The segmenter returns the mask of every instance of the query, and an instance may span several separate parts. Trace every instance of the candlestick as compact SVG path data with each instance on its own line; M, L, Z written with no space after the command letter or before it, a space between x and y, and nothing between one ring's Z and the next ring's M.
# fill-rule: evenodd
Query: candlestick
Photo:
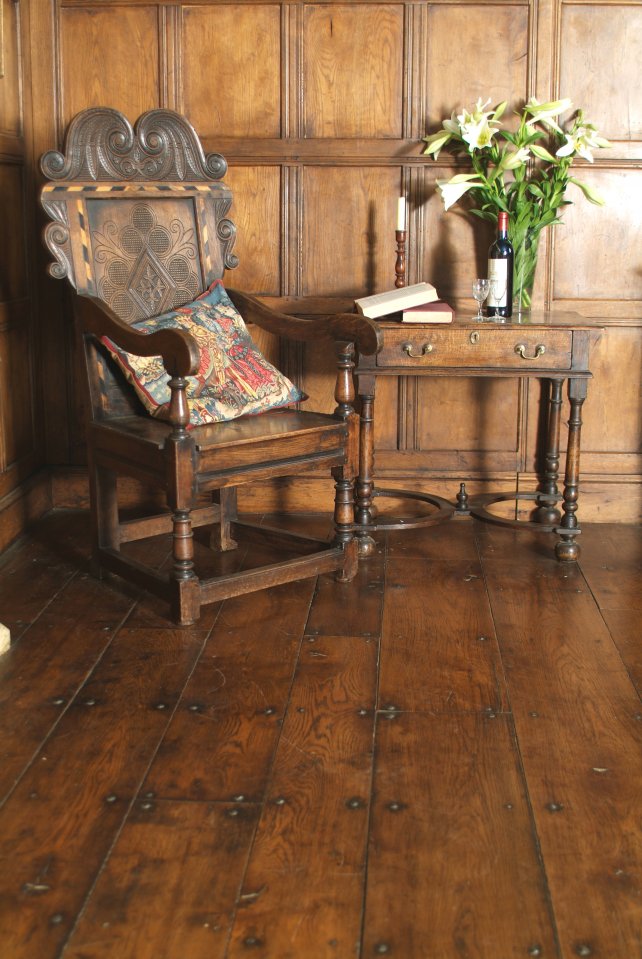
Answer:
M397 252L395 267L396 280L395 281L395 287L400 288L406 286L406 256L405 252L406 246L406 230L397 230L395 231Z
M405 197L401 196L398 201L397 218L397 225L396 227L397 231L405 231L406 227L406 202Z

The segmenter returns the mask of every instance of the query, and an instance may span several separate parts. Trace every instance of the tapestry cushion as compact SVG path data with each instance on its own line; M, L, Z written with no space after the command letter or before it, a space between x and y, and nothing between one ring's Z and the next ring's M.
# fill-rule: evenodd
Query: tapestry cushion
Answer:
M182 328L191 333L199 344L201 361L198 374L187 378L187 393L191 426L230 420L248 414L255 414L294 403L304 398L303 394L263 356L254 344L243 320L234 306L220 281L215 281L208 291L187 305L156 317L135 322L131 327L148 334L164 328ZM170 399L169 376L164 368L161 357L139 357L122 350L106 336L101 339L113 356L148 411L157 418L166 418Z

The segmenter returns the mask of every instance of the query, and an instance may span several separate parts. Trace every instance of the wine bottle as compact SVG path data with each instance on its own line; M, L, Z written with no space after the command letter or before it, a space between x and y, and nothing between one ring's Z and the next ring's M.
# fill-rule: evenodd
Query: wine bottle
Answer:
M490 290L487 302L487 315L508 318L512 316L513 261L514 257L512 245L508 237L508 214L504 212L498 212L497 235L489 249L488 258L488 277L490 284Z

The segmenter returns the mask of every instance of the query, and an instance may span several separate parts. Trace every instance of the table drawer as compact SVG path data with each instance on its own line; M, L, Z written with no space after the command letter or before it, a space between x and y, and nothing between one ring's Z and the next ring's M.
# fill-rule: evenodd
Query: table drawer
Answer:
M384 330L384 344L377 358L377 367L409 367L422 368L437 367L460 368L535 369L564 370L571 367L572 330L533 330L493 327L474 329L440 328L409 326Z

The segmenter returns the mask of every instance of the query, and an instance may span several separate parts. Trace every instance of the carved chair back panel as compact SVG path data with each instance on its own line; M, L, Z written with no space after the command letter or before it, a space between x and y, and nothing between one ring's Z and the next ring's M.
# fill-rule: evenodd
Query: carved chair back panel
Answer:
M157 187L134 188L122 185L99 193L71 184L66 188L54 188L58 222L65 222L65 243L57 243L58 260L64 255L66 273L80 294L91 294L104 300L122 320L129 322L155 315L187 303L224 275L227 237L225 215L231 203L231 193L221 185L188 189L171 185L166 191Z

